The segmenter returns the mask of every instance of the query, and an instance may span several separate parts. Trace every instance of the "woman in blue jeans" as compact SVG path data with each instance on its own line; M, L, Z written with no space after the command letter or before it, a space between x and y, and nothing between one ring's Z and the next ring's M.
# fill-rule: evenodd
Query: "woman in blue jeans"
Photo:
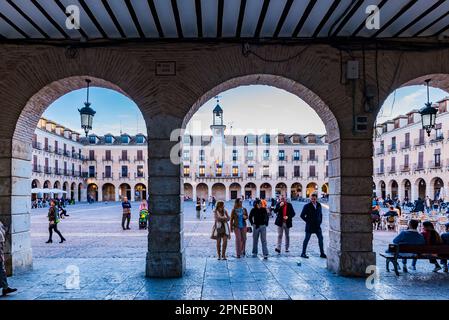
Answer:
M247 225L246 221L248 218L247 210L242 207L242 200L239 198L237 198L233 209L231 213L231 222L230 220L231 227L231 231L234 232L236 240L236 255L238 259L242 256L246 256L246 243Z

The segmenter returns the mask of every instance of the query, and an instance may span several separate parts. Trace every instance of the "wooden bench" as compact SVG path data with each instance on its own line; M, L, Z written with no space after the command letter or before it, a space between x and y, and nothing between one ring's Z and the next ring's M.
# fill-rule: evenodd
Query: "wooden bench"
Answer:
M403 244L399 245L393 244L389 244L388 251L384 253L380 253L380 256L386 258L386 269L388 273L390 270L389 266L390 262L393 263L395 273L399 276L398 258L399 259L449 259L449 245L407 245Z

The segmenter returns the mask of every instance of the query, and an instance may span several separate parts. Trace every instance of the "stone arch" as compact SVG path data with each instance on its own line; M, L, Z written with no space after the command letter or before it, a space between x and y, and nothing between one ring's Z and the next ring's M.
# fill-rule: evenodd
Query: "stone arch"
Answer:
M424 200L427 195L427 185L426 181L422 178L418 178L415 182L415 187L417 191L417 192L416 196Z
M386 193L386 183L382 180L379 181L380 195L379 195L382 199L386 199L387 194Z
M270 183L269 183L266 182L261 184L259 189L260 191L260 198L263 199L269 199L273 197L272 187Z
M81 202L83 200L83 196L82 191L83 193L84 185L81 183L79 183L78 186L78 193L77 198L78 202Z
M70 197L68 197L72 200L76 200L75 199L76 190L77 186L75 182L72 182L70 186Z
M134 191L135 201L139 201L146 200L147 198L147 189L144 183L137 183L134 187Z
M316 193L318 194L318 184L315 182L309 182L306 187L306 198L309 198L311 194Z
M128 198L128 202L132 200L132 191L131 186L127 183L123 183L119 185L119 200L121 201L126 197Z
M297 182L296 182L291 185L291 193L290 197L292 200L296 200L303 197L303 187L301 183Z
M195 200L197 199L193 199L193 188L192 184L188 183L184 183L184 200Z
M231 183L229 187L230 200L231 199L232 200L243 197L242 196L242 189L240 184L238 183Z
M41 188L41 184L39 180L37 179L33 179L31 184L31 188Z
M321 187L321 191L322 193L327 195L329 192L329 187L328 183L324 183Z
M285 183L281 182L277 184L276 184L275 188L275 192L276 196L284 197L288 197L287 192L287 185Z
M87 187L87 195L88 199L92 200L97 202L99 199L98 200L99 191L98 193L98 188L97 184L93 183L90 183Z
M246 183L244 187L244 192L245 198L253 198L253 199L258 197L257 192L257 187L254 183L250 182L248 183Z
M410 200L408 201L412 201L414 200L412 197L412 187L411 183L409 179L403 179L401 183L401 187L402 191L400 196L401 198L401 200L406 199Z
M219 200L223 200L223 201L227 200L226 197L226 186L222 183L216 183L211 186L212 195L217 201Z
M390 194L391 199L394 199L399 196L399 186L396 180L393 179L389 181L388 188L389 196Z
M198 198L208 200L209 190L209 186L205 183L198 183L196 187L196 195Z
M430 196L432 200L437 200L441 198L444 198L444 188L445 186L443 180L439 177L435 177L433 178L432 178L429 184L429 198Z
M64 198L64 199L69 197L70 193L69 186L69 181L68 183L67 181L62 184L62 190L66 192L67 193L62 193L62 198Z
M115 186L111 183L104 183L102 186L102 201L105 202L111 202L116 201L115 196L115 191L116 193Z

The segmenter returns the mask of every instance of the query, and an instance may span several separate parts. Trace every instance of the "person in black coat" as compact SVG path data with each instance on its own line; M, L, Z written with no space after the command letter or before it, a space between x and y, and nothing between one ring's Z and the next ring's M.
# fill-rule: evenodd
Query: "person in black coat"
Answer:
M275 220L275 224L278 229L278 235L277 246L274 250L278 253L281 253L281 249L283 233L285 233L285 252L289 252L289 242L290 244L289 230L292 226L292 219L295 215L295 212L291 203L288 203L284 197L282 197L280 202L277 205L274 211L277 215Z
M301 257L305 258L309 258L306 253L307 249L307 246L312 234L317 234L320 250L320 258L327 258L324 252L323 237L321 228L322 218L322 209L321 205L317 200L317 194L312 193L310 197L310 203L306 204L303 208L301 215L301 217L306 223L305 231L306 235L303 244L303 248L302 252Z
M425 210L425 205L423 200L419 197L418 198L415 203L415 205L413 209L413 212L424 212Z

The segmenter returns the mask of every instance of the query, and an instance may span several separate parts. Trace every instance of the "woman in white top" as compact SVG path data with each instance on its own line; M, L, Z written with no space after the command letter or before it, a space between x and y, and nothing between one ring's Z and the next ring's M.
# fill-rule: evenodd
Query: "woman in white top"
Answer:
M226 255L227 242L230 237L230 231L229 222L230 218L227 211L224 207L224 201L219 201L214 211L214 216L215 220L212 232L211 238L216 240L217 252L217 256L218 260L227 260Z

